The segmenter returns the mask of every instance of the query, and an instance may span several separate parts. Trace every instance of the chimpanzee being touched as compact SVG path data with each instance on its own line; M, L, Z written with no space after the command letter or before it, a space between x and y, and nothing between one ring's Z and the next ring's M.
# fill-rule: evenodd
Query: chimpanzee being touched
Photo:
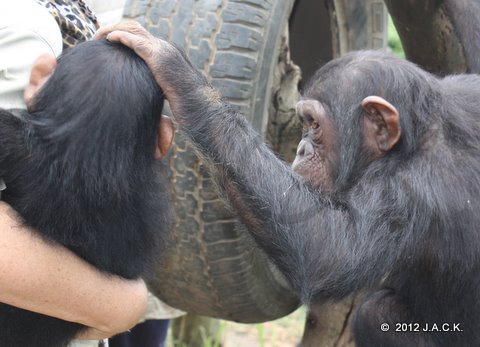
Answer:
M162 243L162 228L168 228L168 202L162 179L162 166L155 159L162 156L171 139L160 137L170 132L159 129L164 96L145 63L128 48L105 41L85 43L66 51L60 58L54 73L35 97L29 112L18 110L0 110L0 176L7 184L1 198L18 211L26 224L39 232L46 240L64 245L101 270L130 279L150 276L154 267L155 257ZM0 347L28 346L33 347L50 347L65 346L83 327L78 324L64 321L0 304Z
M357 346L480 346L480 77L473 75L454 76L440 79L407 62L379 52L358 52L330 62L319 70L308 85L296 109L303 126L303 135L292 170L274 156L245 119L228 106L179 53L162 41L156 54L157 64L150 64L162 89L166 91L174 116L201 154L207 159L236 210L255 238L275 262L303 301L308 304L343 298L361 291L368 293L353 315L353 331ZM168 67L173 72L161 74Z

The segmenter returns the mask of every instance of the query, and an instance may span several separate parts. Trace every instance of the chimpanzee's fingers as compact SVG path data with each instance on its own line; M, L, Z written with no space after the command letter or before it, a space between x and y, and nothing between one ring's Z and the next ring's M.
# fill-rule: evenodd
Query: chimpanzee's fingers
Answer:
M93 38L97 40L105 38L110 32L114 30L115 25L110 25L106 26L103 26L99 28L96 32Z
M188 70L189 66L188 59L182 55L182 53L169 42L154 36L144 28L138 22L124 22L113 26L107 26L100 29L96 34L96 38L105 38L112 42L118 42L132 49L138 56L144 60L152 72L157 82L163 91L166 98L170 101L175 98L175 90L171 84L176 82L164 77L165 72L169 70L171 66L177 66L186 65ZM195 75L193 67L191 73Z
M136 54L145 61L152 71L155 67L155 63L156 59L155 54L155 38L146 38L143 36L124 31L115 30L111 32L107 35L106 39L112 42L119 42L135 51Z
M135 51L147 64L155 75L158 61L159 59L174 55L177 53L176 48L166 41L160 38L155 37L137 22L129 21L131 22L123 22L115 25L102 27L97 32L95 36L98 39L105 38L110 41L115 42L119 42Z
M152 35L137 22L133 21L128 21L126 22L122 22L117 24L104 26L100 28L95 34L94 39L100 39L104 38L113 31L124 31L139 35L145 36L147 37Z

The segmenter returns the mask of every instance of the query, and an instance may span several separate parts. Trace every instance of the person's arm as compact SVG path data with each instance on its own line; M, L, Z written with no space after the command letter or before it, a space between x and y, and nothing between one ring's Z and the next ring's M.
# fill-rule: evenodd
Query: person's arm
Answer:
M136 324L145 311L147 299L147 289L143 280L129 281L102 273L65 248L45 241L22 225L14 210L7 203L0 202L0 302L21 308L85 325L91 327L78 337L84 339L102 339L127 330Z

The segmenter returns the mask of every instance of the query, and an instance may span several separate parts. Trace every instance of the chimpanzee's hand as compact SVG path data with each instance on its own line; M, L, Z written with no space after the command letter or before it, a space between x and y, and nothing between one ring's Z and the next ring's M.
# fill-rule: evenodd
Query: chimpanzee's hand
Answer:
M146 62L160 85L168 97L170 89L168 83L162 79L163 74L162 70L166 70L168 61L181 58L180 54L171 44L152 35L137 22L125 22L119 24L100 28L95 36L98 39L105 38L110 41L115 42L119 42L127 46L133 50Z
M168 100L174 116L181 122L181 118L186 114L187 110L182 103L185 104L185 99L198 105L219 100L218 94L208 83L202 74L194 68L186 56L172 44L159 38L155 37L151 34L137 22L124 22L113 26L108 26L100 28L95 37L98 39L105 38L110 41L115 42L120 42L133 50L147 63L155 78Z

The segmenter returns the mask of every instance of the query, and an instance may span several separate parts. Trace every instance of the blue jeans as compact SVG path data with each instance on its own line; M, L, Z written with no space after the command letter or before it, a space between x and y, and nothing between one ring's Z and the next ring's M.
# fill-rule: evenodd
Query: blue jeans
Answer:
M129 331L115 336L109 340L109 347L164 347L165 345L169 326L170 320L148 320L137 325Z

